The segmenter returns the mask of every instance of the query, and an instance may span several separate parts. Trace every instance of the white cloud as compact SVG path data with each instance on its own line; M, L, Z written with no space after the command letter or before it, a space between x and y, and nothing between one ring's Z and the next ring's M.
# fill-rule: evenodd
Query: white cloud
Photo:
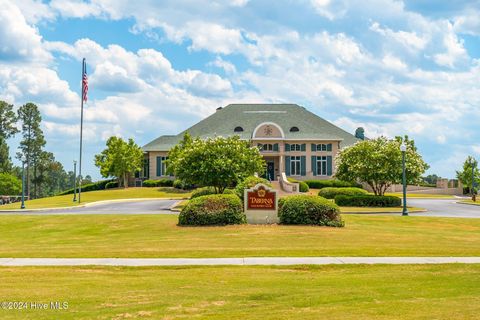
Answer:
M443 66L447 66L453 68L458 61L467 59L468 55L463 45L463 41L458 39L457 35L453 32L453 28L451 24L447 22L447 31L444 36L443 40L443 44L446 49L446 52L434 55L434 59L436 63Z

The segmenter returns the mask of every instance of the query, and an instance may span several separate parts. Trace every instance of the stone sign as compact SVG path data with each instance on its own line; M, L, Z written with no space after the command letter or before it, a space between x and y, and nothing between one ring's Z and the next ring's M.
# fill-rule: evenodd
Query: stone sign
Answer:
M278 223L278 200L276 191L263 184L258 184L251 189L246 189L244 192L244 208L248 223L255 224L265 224Z

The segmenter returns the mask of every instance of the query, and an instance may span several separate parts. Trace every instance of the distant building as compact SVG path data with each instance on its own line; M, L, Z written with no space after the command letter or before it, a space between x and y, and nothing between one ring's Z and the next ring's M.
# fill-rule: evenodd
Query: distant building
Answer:
M355 136L301 107L295 104L231 104L223 108L218 108L215 113L182 132L176 135L164 135L150 142L143 147L146 157L144 177L151 179L167 178L165 161L168 157L168 151L179 142L187 131L194 137L206 138L218 136L229 136L238 135L242 139L250 141L253 146L258 146L267 164L266 177L271 180L277 180L281 173L285 171L286 176L300 180L313 179L330 179L335 170L334 158L340 149L353 144L359 140L360 135Z

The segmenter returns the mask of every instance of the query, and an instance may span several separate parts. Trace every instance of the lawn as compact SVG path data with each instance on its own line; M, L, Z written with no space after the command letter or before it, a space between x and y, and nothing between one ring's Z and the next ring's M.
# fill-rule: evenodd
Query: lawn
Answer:
M467 204L480 206L480 198L479 200L478 198L476 202L474 202L470 199L468 200L462 200L458 202Z
M122 199L147 198L188 198L191 194L190 192L173 188L164 187L160 188L139 188L113 189L85 192L81 194L82 204L98 201ZM78 202L73 202L73 194L68 195L57 196L26 201L25 204L27 209L48 208L52 208L76 206L79 205ZM16 203L0 206L0 210L20 209L20 202Z
M431 194L411 193L407 193L407 198L422 198L443 199L453 199L454 197L455 196L449 195ZM401 198L403 197L403 193L385 193L385 195L390 196L396 196ZM308 194L313 195L318 195L319 190L321 189L310 189L308 193Z
M50 215L46 216L34 215L0 215L0 257L233 257L256 256L480 256L480 219L471 219L378 215L343 215L347 227L338 228L306 226L258 225L248 225L217 227L177 227L178 215Z
M124 267L6 267L0 268L0 295L3 301L68 302L68 310L0 310L0 319L125 319L129 318L156 319L313 319L347 319L477 319L480 312L480 265L376 265L372 266L356 265L331 266L239 267L128 268Z

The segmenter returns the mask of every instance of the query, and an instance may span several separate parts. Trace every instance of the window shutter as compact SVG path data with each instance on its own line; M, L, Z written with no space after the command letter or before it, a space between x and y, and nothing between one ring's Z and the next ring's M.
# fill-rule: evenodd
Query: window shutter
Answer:
M162 164L162 160L160 156L157 156L156 159L156 176L161 176L162 174L161 170Z
M306 151L306 144L301 144L301 151Z
M332 175L332 156L327 156L327 175L330 176Z
M273 151L277 151L278 152L279 151L279 147L278 143L275 143L273 146Z
M290 176L290 158L291 157L287 156L285 158L285 170L286 176Z
M328 144L327 145L327 151L332 151L332 144L330 143Z
M285 151L288 152L290 151L290 144L285 144Z
M306 156L301 156L301 176L306 176Z
M317 165L316 167L317 163L316 164L317 157L315 156L311 156L311 165L313 176L316 176L317 174Z
M316 144L311 144L311 151L314 152L318 149L317 148Z

